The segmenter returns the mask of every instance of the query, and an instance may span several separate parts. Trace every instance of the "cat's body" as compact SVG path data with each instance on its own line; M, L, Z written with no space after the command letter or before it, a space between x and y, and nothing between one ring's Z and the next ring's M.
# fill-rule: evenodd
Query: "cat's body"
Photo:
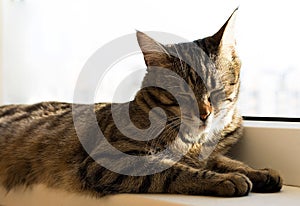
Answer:
M102 166L89 156L78 137L78 132L84 132L86 139L92 139L95 134L91 127L92 123L85 119L86 105L75 105L78 110L77 118L83 118L78 130L74 125L74 105L66 103L52 102L46 102L33 105L10 105L0 107L0 183L9 190L17 186L30 186L36 184L44 184L50 187L59 188L74 192L86 193L98 196L119 193L174 193L200 195L235 196L242 196L248 194L251 190L259 192L275 192L281 190L282 180L274 170L255 170L242 163L223 156L242 135L242 117L237 113L236 104L239 88L239 75L240 63L234 51L234 45L229 38L232 16L215 36L189 43L163 46L153 40L141 32L137 33L138 40L144 55L148 68L148 72L143 81L143 86L155 81L167 81L166 86L178 87L179 95L187 90L176 80L166 80L170 75L168 71L174 72L186 81L196 97L199 113L198 117L194 117L200 126L196 131L188 130L190 125L185 125L183 131L179 132L178 124L180 120L181 111L186 109L194 115L193 107L188 105L190 100L182 96L182 100L187 102L186 108L180 108L172 96L164 90L156 87L146 87L140 90L133 101L121 104L113 104L115 112L119 112L129 107L129 112L132 122L137 128L146 129L150 126L149 114L150 110L156 107L161 107L166 113L168 120L167 126L155 139L147 141L137 141L125 136L116 126L112 115L111 104L98 103L93 106L99 127L109 143L117 149L127 154L137 156L145 156L161 152L167 145L173 145L171 151L176 152L189 151L179 160L174 162L172 158L156 159L155 165L169 165L165 170L147 175L135 176L114 172ZM95 140L92 150L93 154L100 158L122 159L122 156L107 155L108 150L101 141ZM194 57L195 53L190 51L191 45L196 45L204 51L207 57ZM126 161L118 161L118 167L126 171L132 169L132 165L128 165ZM153 67L163 67L163 73L158 75ZM205 81L197 75L197 71L207 77ZM192 59L192 64L186 64L183 59ZM214 75L206 71L218 70ZM222 83L218 89L217 77ZM218 92L222 92L223 96L216 98ZM214 63L210 66L207 59ZM159 115L154 116L159 122ZM214 105L212 98L217 99Z

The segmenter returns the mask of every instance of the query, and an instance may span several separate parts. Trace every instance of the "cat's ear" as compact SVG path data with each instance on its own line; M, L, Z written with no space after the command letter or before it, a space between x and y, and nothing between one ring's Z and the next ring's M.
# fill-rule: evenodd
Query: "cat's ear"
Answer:
M225 58L230 59L232 58L232 55L235 49L236 42L235 39L235 24L237 12L238 9L235 9L234 11L222 27L216 34L211 37L211 38L215 39L215 42L218 42L218 50L217 48L218 55L220 55Z
M144 33L139 31L137 31L136 34L138 42L139 45L143 53L146 65L149 66L160 66L162 61L168 56L168 52L166 50L163 45L153 39Z
M218 32L211 37L216 44L217 54L228 59L232 59L232 55L235 49L236 42L234 32L235 34L235 24L237 12L238 8L231 14L231 15L229 18L221 28Z
M234 51L235 47L235 40L234 33L235 21L237 12L237 8L225 23L218 32L211 36L203 39L198 40L194 41L198 44L203 46L200 46L209 54L220 56L224 57L228 59L232 58L232 56L231 56Z

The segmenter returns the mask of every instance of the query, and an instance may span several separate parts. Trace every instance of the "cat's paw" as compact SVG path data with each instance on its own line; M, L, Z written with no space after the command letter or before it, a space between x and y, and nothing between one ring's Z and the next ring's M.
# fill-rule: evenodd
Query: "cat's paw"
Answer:
M270 169L264 169L260 170L256 170L251 172L247 175L251 180L253 185L252 191L254 192L265 193L279 192L281 190L283 182L283 180L282 178L277 171Z
M233 197L244 196L248 195L252 188L252 184L248 177L240 173L236 173L238 172L234 173L230 173L224 174L225 178L225 179L221 181L216 185L215 189L217 190L216 193L220 196Z

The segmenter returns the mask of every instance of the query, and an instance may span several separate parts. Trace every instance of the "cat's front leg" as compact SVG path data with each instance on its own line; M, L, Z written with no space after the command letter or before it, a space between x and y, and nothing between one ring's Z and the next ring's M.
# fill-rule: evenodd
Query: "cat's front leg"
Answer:
M217 172L223 173L232 172L238 172L246 175L251 181L253 185L252 191L255 192L268 193L273 192L277 192L281 190L283 182L283 180L279 173L277 171L270 169L254 169L247 165L239 161L231 159L222 155L218 155L213 157L208 161L207 168Z
M174 193L194 195L206 195L219 196L232 197L243 196L247 195L251 191L252 185L251 181L244 175L238 172L224 173L218 173L214 171L208 170L203 170L196 169L183 165L179 164L174 165L173 167L161 173L156 175L163 179L163 193Z
M248 177L238 172L226 173L219 173L209 170L191 168L191 167L177 163L164 171L150 175L144 176L130 176L114 173L102 167L95 162L90 167L89 165L88 170L81 174L82 183L81 187L95 195L104 196L102 195L121 193L161 193L176 194L199 195L221 196L229 197L246 196L251 190L252 184Z

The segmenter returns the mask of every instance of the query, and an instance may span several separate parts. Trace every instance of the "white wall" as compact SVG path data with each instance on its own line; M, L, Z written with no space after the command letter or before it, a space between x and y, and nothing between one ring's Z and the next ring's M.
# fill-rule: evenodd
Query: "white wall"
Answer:
M235 0L192 0L188 1L178 0L168 1L154 0L150 1L130 0L113 0L109 1L89 0L5 0L3 13L4 17L4 29L3 40L4 56L3 60L4 68L4 103L30 103L48 100L73 101L73 90L79 73L88 58L99 48L108 42L123 35L133 32L137 29L143 31L165 31L192 40L210 35L217 31L236 7L240 4L240 9L237 20L237 42L242 63L242 89L240 103L244 115L282 116L295 117L300 117L300 89L298 84L300 76L300 65L298 48L300 47L300 32L298 20L300 16L298 9L298 2L293 0L262 0L243 1ZM113 79L109 79L109 84L102 93L108 101L113 89L118 83L124 73L116 72ZM139 56L139 60L132 66L145 67L142 56ZM138 79L131 86L138 87ZM122 62L120 67L126 68Z
M135 28L142 31L163 31L176 34L192 40L214 33L225 21L237 5L237 1L227 0L225 5L223 0L205 1L205 5L194 0L189 3L180 1L165 1L157 0L149 1L129 0L125 1L121 0L104 1L92 0L24 0L22 1L4 1L4 68L4 86L4 99L6 103L30 103L48 100L73 101L73 90L79 73L88 58L99 48L110 41L123 35L135 32ZM111 96L111 88L118 85L120 72L116 72L113 79L109 79L109 84L104 92L104 98ZM145 67L142 55L134 66ZM205 18L210 18L209 24ZM210 15L208 11L215 11ZM136 84L132 86L140 86Z

